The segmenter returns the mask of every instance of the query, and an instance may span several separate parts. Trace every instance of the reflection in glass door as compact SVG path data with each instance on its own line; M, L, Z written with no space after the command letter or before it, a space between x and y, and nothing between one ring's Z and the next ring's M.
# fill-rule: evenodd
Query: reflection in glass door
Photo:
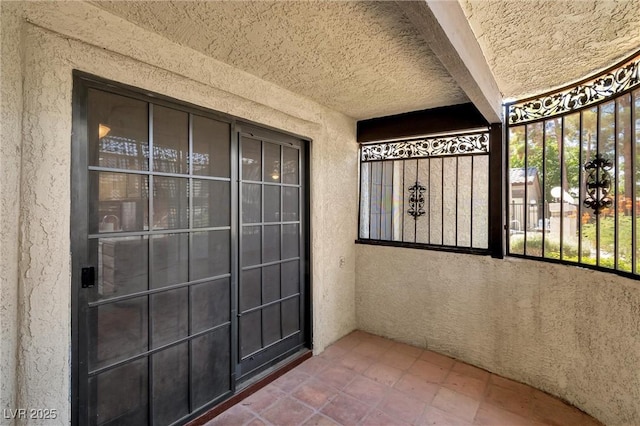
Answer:
M114 424L149 424L164 425L180 422L202 407L229 394L232 390L231 281L231 195L230 123L133 98L88 87L81 92L86 106L86 156L79 158L74 167L82 165L85 178L73 184L89 181L86 193L79 191L79 209L84 204L86 214L77 215L78 226L87 230L79 246L85 246L79 255L83 265L93 265L95 281L78 290L79 369L78 374L79 424L109 425Z
M247 130L240 135L241 164L240 169L240 229L239 320L239 339L240 377L247 375L275 358L284 356L302 343L302 323L301 308L303 304L301 281L302 266L301 255L303 251L301 243L301 144L297 141L254 129Z
M73 423L81 425L158 425L181 424L232 395L240 383L305 346L306 282L305 214L304 144L301 140L249 125L235 123L235 119L105 83L87 75L75 78L72 165L72 255L74 292L72 301L73 373Z

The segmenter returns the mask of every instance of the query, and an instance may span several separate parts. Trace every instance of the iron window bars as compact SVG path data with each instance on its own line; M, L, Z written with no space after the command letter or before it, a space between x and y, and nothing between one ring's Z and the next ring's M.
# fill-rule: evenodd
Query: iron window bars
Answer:
M507 178L508 255L556 261L615 271L622 275L637 276L640 262L640 241L637 229L640 222L640 168L638 164L640 145L640 51L629 59L598 75L573 86L540 96L506 105L509 172Z
M485 254L489 254L489 133L487 129L456 134L362 145L360 155L360 195L359 242L396 244Z

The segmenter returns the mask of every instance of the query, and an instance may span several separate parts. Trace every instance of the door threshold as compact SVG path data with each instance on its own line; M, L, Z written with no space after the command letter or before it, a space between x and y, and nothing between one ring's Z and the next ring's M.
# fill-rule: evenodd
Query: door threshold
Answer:
M225 411L261 389L310 358L312 357L312 351L306 348L304 348L295 353L254 377L241 384L236 393L228 399L222 402L201 415L188 423L187 426L201 426L213 419Z

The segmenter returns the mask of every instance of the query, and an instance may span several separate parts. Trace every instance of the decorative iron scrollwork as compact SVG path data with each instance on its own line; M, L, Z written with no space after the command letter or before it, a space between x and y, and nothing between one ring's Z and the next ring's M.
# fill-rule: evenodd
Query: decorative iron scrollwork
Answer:
M537 98L515 103L508 106L509 124L514 125L569 112L584 107L640 85L640 54L617 68L599 75L584 83L577 86L541 96Z
M413 216L416 221L419 216L425 215L424 204L425 200L424 198L424 194L426 187L422 185L417 181L415 184L408 188L409 194L409 209L407 213L412 216Z
M598 154L593 160L585 163L584 169L587 174L586 189L586 196L584 202L584 206L593 209L595 214L599 215L603 209L611 207L613 202L609 194L611 187L611 177L609 172L613 166L611 160L605 158Z
M453 136L425 138L421 139L405 141L380 143L368 145L363 145L361 149L361 158L362 162L380 160L423 158L437 156L455 155L464 154L485 154L489 152L489 134L485 132L483 133L473 133Z

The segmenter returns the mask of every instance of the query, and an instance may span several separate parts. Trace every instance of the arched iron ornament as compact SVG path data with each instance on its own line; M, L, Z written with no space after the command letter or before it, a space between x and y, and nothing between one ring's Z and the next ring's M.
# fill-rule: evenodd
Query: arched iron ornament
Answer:
M530 99L513 103L508 105L508 121L510 125L517 125L540 119L570 112L614 96L640 85L640 51L635 56L613 69L600 74L576 86L560 90Z
M426 189L423 185L416 181L416 183L408 188L409 194L409 209L407 213L412 216L413 216L416 221L419 216L425 215L424 204L425 200L424 197L424 193Z
M601 154L597 154L594 159L584 164L584 169L587 174L586 189L586 196L583 203L585 207L593 209L595 214L599 215L603 209L611 207L613 203L612 199L609 195L611 188L611 177L609 173L613 166L611 160L604 158Z

